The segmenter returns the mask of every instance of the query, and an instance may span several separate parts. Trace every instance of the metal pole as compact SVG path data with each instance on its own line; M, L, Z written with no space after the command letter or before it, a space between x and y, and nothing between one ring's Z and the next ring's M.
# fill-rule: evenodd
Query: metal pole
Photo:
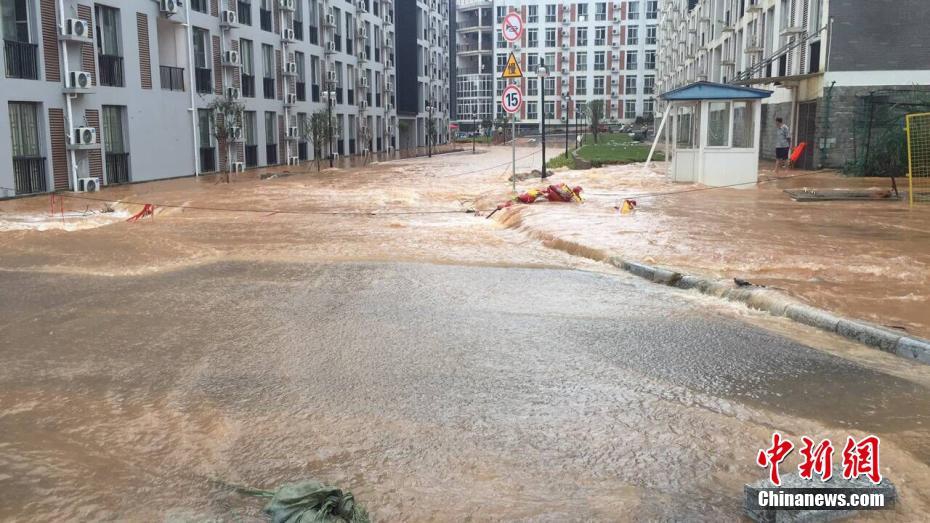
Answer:
M477 114L473 114L473 154L477 153L476 152L476 148L477 126Z
M333 139L332 116L333 95L334 93L332 82L328 82L327 100L328 110L328 124L329 146L329 158L330 168L333 168Z
M568 115L566 112L565 119L565 154L566 158L568 157L569 149L569 142L568 138L569 134L569 120Z
M540 82L541 110L540 114L541 118L541 129L542 151L542 162L541 179L546 179L546 134L545 121L546 117L545 102L545 77L541 77Z
M516 193L516 169L515 142L515 126L516 116L514 113L511 117L512 129L511 133L512 151L512 180L513 192Z
M430 104L428 114L428 121L426 127L428 147L428 157L431 158L432 133L430 128L432 124L432 104Z

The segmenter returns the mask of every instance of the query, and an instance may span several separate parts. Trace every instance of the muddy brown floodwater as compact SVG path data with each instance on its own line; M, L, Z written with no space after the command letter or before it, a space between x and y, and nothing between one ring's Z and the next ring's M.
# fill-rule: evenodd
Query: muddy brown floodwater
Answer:
M208 178L130 185L65 201L64 215L50 216L46 197L0 202L0 519L30 521L111 520L260 520L260 501L232 494L213 479L265 488L313 477L351 489L379 521L492 521L738 520L743 484L762 477L753 457L776 429L796 439L805 434L842 440L848 434L880 434L884 473L900 487L902 502L894 512L867 514L873 520L922 521L930 508L930 370L795 324L691 293L653 286L597 263L606 251L618 250L682 268L763 277L814 302L851 308L843 296L877 296L871 280L846 276L869 265L890 282L890 295L910 287L918 306L926 299L926 273L895 276L890 265L874 265L898 246L900 267L927 263L925 250L908 246L926 235L926 223L891 205L873 213L882 238L868 236L868 220L818 207L784 206L777 190L723 192L714 203L697 193L667 200L642 198L638 214L622 219L610 210L619 195L678 188L630 167L557 174L556 180L585 185L590 201L581 207L549 205L512 209L488 220L465 211L487 211L508 196L510 149L493 148L476 155L461 153L318 173L310 165L291 176L261 181L254 172L227 185ZM818 242L829 245L849 270L824 283L831 254L807 248ZM917 315L889 306L884 315L918 332L927 324ZM156 203L157 215L131 225L124 220L144 203ZM519 147L520 172L540 163L536 148ZM856 256L852 250L866 238L880 246Z

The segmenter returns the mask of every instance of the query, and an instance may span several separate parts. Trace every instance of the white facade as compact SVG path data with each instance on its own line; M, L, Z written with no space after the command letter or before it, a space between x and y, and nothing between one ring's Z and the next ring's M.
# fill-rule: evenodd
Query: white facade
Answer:
M494 116L494 98L495 61L494 33L496 29L496 19L494 15L494 2L490 0L459 0L456 4L456 68L455 72L456 104L456 116L461 129L470 129L481 125L481 121L492 120Z

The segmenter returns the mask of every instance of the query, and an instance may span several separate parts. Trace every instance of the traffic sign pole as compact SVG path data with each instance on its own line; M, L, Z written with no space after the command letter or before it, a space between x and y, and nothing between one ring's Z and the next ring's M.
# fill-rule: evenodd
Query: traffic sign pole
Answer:
M522 36L524 27L522 18L518 12L510 12L504 18L502 24L502 35L511 45L511 53L501 75L501 79L510 79L512 83L505 88L501 100L502 108L511 115L512 170L512 189L516 194L516 155L515 151L516 137L515 127L516 115L523 103L521 90L516 84L516 79L522 78L523 74L514 54L514 45Z

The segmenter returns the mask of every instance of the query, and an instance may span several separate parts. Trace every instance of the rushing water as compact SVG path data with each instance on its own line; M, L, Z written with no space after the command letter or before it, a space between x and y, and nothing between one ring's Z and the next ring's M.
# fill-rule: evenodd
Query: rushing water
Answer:
M738 517L742 484L762 476L752 458L773 430L841 439L847 434L879 433L885 473L902 488L902 507L874 518L917 522L930 507L929 371L843 341L706 298L654 287L622 275L546 270L555 267L611 272L591 260L613 251L685 268L740 275L797 292L812 301L868 310L840 298L870 295L884 306L866 266L889 282L883 293L909 292L926 301L926 249L910 245L926 234L925 223L892 204L858 215L853 204L785 204L778 188L640 199L640 211L622 219L611 208L621 195L679 189L633 167L558 174L557 179L584 185L590 198L584 206L546 205L509 210L488 221L465 210L488 211L507 197L509 148L319 172L311 165L292 176L260 181L256 172L219 185L211 177L117 187L96 195L120 213L137 212L141 203L157 203L157 215L134 224L87 213L104 209L101 200L66 200L65 227L27 225L54 222L44 197L0 204L0 520L257 520L262 502L233 494L213 479L265 488L313 476L352 489L380 520L729 520ZM533 147L518 147L519 172L535 168L540 160ZM890 305L883 314L918 330L925 322ZM901 257L894 271L879 262L897 248ZM783 335L748 327L744 321L774 329ZM867 234L870 216L881 234ZM504 267L461 269L445 264ZM807 350L787 338L826 350ZM819 241L831 251L809 248Z

